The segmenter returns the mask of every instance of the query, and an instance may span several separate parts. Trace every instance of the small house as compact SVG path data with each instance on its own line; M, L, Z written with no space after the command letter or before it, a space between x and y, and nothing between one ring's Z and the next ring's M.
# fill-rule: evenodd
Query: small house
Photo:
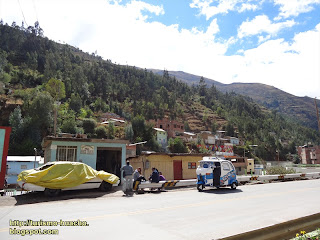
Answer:
M44 162L46 163L52 161L67 161L82 162L88 165L97 170L103 170L107 172L115 174L121 178L120 170L121 166L125 165L126 159L126 146L129 142L126 140L100 139L92 139L72 137L58 137L48 136L43 139L42 146L45 152L44 157Z
M196 169L199 164L198 161L202 160L203 156L209 156L205 154L172 154L148 152L149 153L142 153L141 155L134 158L129 158L130 163L134 169L141 167L142 171L142 175L144 175L147 179L151 175L152 171L152 167L156 167L160 173L161 171L167 180L196 179Z

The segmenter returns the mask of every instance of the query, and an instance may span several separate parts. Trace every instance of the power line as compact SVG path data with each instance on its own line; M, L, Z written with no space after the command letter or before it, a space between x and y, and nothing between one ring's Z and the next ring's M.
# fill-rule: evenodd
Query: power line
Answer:
M26 21L22 8L19 0L18 1L18 3L23 17L25 24L26 22L27 27L29 27Z
M37 21L38 23L39 21L38 20L38 16L37 11L34 0L31 2L33 2L33 6L34 8Z

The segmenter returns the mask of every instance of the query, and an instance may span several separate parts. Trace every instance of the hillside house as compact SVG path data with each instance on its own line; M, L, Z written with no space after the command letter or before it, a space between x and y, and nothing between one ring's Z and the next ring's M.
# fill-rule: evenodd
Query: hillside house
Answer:
M215 135L210 132L211 131L201 131L199 134L199 135L203 140L206 145L214 145L215 143Z
M103 122L108 121L110 119L122 120L124 121L125 119L114 113L108 112L104 113L103 113L100 118L100 121Z
M186 142L190 142L188 143L195 142L197 141L197 135L194 133L188 132L184 132L183 135L183 140Z
M154 129L156 132L156 137L157 141L162 148L165 149L166 149L166 148L168 144L168 135L166 131L160 128L154 128Z
M159 128L164 130L167 132L168 138L174 138L177 136L182 136L185 130L184 129L184 124L177 121L168 119L169 118L163 118L165 119L149 120L150 123L153 123L155 128Z

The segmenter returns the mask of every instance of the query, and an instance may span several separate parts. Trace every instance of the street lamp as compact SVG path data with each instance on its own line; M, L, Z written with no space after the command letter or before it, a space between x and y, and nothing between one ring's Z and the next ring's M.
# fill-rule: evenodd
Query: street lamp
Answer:
M35 155L34 168L35 168L36 163L37 149L35 148L34 147Z

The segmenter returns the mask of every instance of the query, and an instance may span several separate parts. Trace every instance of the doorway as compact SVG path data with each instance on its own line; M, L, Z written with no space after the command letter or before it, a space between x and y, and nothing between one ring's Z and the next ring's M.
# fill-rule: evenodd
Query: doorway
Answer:
M105 171L109 173L112 173L116 175L120 178L121 178L121 170L120 172L121 164L121 159L122 153L121 149L103 148L99 148L98 146L97 151L96 171L97 170L101 170Z
M174 180L181 180L183 179L182 168L182 160L174 160L173 163L174 176Z

